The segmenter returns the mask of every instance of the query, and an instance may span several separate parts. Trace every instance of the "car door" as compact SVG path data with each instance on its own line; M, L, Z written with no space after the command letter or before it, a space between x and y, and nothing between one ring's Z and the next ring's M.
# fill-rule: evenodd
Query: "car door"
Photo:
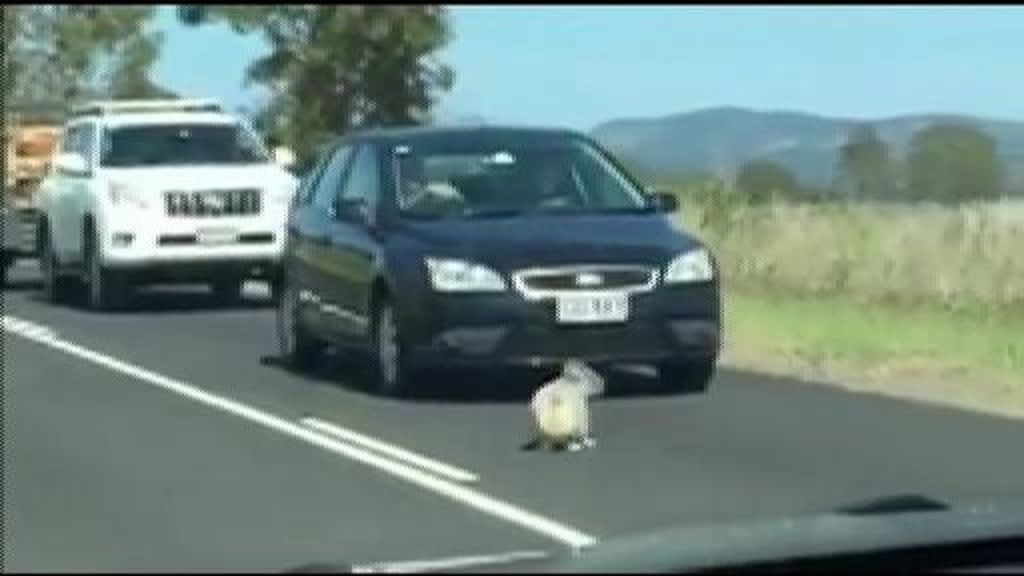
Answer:
M289 268L286 272L299 297L299 308L304 324L316 333L323 334L329 330L323 315L323 296L331 235L331 227L335 221L334 212L339 187L352 155L352 147L343 143L327 152L298 191L290 220L288 234Z
M329 264L324 270L325 321L330 322L332 329L340 335L358 342L365 336L370 320L369 302L374 273L375 258L380 249L376 225L378 215L380 192L380 180L378 156L373 144L361 144L357 150L338 194L334 220L331 229Z

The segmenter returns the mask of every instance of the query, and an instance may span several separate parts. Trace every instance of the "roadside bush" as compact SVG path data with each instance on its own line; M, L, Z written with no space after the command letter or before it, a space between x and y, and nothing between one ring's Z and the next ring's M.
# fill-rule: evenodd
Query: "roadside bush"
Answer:
M683 221L714 248L720 261L725 285L744 289L777 290L792 294L850 296L863 301L939 304L949 309L981 308L1024 312L1024 201L975 202L954 206L929 203L821 202L793 202L776 200L761 204L751 204L724 182L711 181L680 191Z

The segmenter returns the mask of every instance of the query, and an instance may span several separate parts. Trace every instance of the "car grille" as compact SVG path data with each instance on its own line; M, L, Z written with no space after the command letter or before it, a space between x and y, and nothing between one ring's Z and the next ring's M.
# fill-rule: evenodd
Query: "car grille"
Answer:
M164 201L166 214L170 216L197 217L207 217L253 215L259 215L262 210L262 198L259 190L253 189L238 189L234 190L174 191L165 193Z
M559 268L542 268L519 271L513 275L513 281L517 289L525 295L535 297L556 296L560 293L568 293L586 291L612 290L630 292L644 292L653 289L656 280L657 270L649 267L620 265L596 265Z

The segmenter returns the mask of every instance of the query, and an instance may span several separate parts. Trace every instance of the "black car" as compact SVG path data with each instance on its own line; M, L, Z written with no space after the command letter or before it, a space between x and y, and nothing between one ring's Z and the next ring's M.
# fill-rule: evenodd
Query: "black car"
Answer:
M454 128L425 127L380 129L347 135L330 146L304 176L292 206L278 309L278 330L283 354L301 367L316 362L327 345L360 349L374 356L375 380L381 393L396 394L415 384L414 373L437 365L552 366L574 357L598 366L614 363L655 363L663 387L704 392L713 375L720 346L720 297L716 262L700 241L674 227L664 213L675 210L675 197L648 192L594 141L573 131L498 127Z

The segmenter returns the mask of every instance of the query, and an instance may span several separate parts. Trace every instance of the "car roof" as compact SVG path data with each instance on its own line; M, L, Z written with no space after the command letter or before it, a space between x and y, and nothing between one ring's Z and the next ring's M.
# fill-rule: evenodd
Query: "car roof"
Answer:
M583 136L579 133L569 129L557 128L514 126L406 126L402 127L374 128L354 131L344 135L340 140L347 141L373 142L385 145L408 144L455 140L467 143L492 140L531 142L556 140Z

